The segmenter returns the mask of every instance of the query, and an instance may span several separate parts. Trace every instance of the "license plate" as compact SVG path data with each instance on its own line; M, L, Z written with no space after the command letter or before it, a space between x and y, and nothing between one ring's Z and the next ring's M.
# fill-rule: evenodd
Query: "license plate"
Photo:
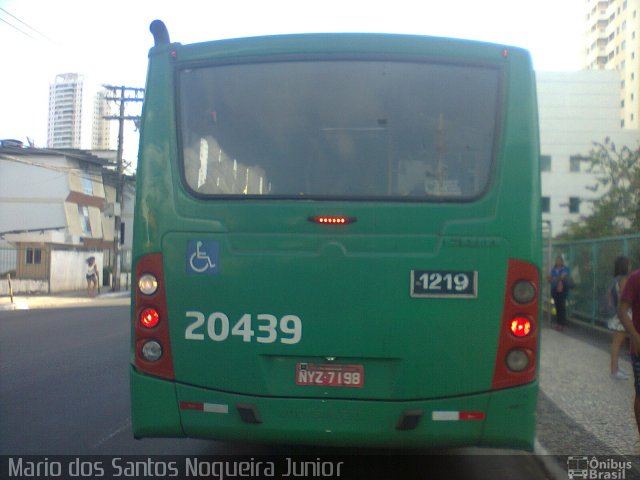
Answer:
M411 297L429 297L442 298L446 297L461 298L476 298L478 289L478 271L453 271L431 270L411 270Z
M330 364L320 364L300 363L296 365L296 385L303 386L342 387L360 388L364 386L364 368L362 365Z

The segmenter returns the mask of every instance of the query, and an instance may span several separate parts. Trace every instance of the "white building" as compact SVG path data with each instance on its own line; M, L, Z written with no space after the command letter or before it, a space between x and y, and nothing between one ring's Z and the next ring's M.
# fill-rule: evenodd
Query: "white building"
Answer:
M83 77L75 73L58 74L49 88L49 107L47 148L81 148L82 114L83 84Z
M24 148L11 142L0 142L0 240L8 241L18 249L15 269L19 278L48 279L53 283L52 251L100 252L100 267L111 264L114 241L114 212L121 211L124 225L123 258L125 267L130 266L130 252L132 241L133 209L135 190L133 177L125 177L125 207L116 204L115 185L118 177L109 161L86 151L76 150ZM84 284L83 276L76 272L73 278L81 280L80 288ZM78 254L74 260L81 259L76 267L82 267L82 254Z
M553 237L565 230L567 221L578 221L581 216L587 215L593 210L590 201L602 194L602 188L596 192L589 189L597 184L595 175L586 171L587 164L579 159L587 156L594 147L594 142L603 142L608 136L620 149L623 145L636 150L640 140L640 129L622 129L620 122L620 72L615 70L589 70L576 72L537 72L537 79L541 149L543 220L551 222Z
M113 238L113 226L110 231L103 215L105 200L105 189L102 172L108 162L85 152L69 150L51 150L8 147L0 147L0 167L2 171L0 178L0 232L11 232L21 240L48 232L58 232L57 243L108 248Z

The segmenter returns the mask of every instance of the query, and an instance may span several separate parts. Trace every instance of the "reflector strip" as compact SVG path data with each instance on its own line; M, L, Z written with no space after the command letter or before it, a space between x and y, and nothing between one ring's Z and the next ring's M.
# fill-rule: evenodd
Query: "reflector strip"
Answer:
M460 420L484 420L485 418L485 413L483 412L460 412Z
M478 420L484 420L486 416L484 412L454 411L433 411L432 414L432 421L455 421Z
M203 409L203 403L191 402L184 402L184 401L179 403L179 408L182 410L193 410L202 411Z
M221 413L226 414L230 411L228 405L220 404L215 404L205 403L204 406L204 411L210 413Z
M432 414L432 420L437 421L455 421L459 420L459 412L455 411L433 411Z
M186 410L201 411L209 413L217 413L228 414L229 410L228 405L222 404L216 404L196 402L191 402L183 401L179 403L179 408L182 410Z

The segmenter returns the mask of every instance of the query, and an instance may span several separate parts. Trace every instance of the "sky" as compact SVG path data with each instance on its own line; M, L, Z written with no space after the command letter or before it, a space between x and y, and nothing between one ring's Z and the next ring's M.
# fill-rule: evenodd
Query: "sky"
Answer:
M83 121L83 148L90 148L92 95L102 84L144 87L148 52L153 42L147 26L156 18L163 20L173 41L185 44L227 38L262 35L315 32L371 32L416 34L471 39L527 48L531 53L537 71L575 71L582 67L584 0L321 0L181 0L177 1L155 0L0 0L0 42L2 55L0 75L0 139L12 138L26 142L30 137L38 147L46 147L47 137L48 90L56 75L69 72L83 74L85 81L85 110L90 113ZM138 138L131 123L125 130L125 159L135 164ZM113 122L112 131L117 131L117 122Z

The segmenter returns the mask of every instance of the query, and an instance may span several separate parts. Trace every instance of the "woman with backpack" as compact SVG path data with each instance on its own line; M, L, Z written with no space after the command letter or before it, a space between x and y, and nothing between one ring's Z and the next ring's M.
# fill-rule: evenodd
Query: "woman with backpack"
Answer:
M566 303L569 284L569 270L566 266L562 257L560 255L556 258L554 267L551 270L548 278L551 288L551 297L553 298L556 309L556 324L552 327L559 331L563 330L567 323L566 314Z

